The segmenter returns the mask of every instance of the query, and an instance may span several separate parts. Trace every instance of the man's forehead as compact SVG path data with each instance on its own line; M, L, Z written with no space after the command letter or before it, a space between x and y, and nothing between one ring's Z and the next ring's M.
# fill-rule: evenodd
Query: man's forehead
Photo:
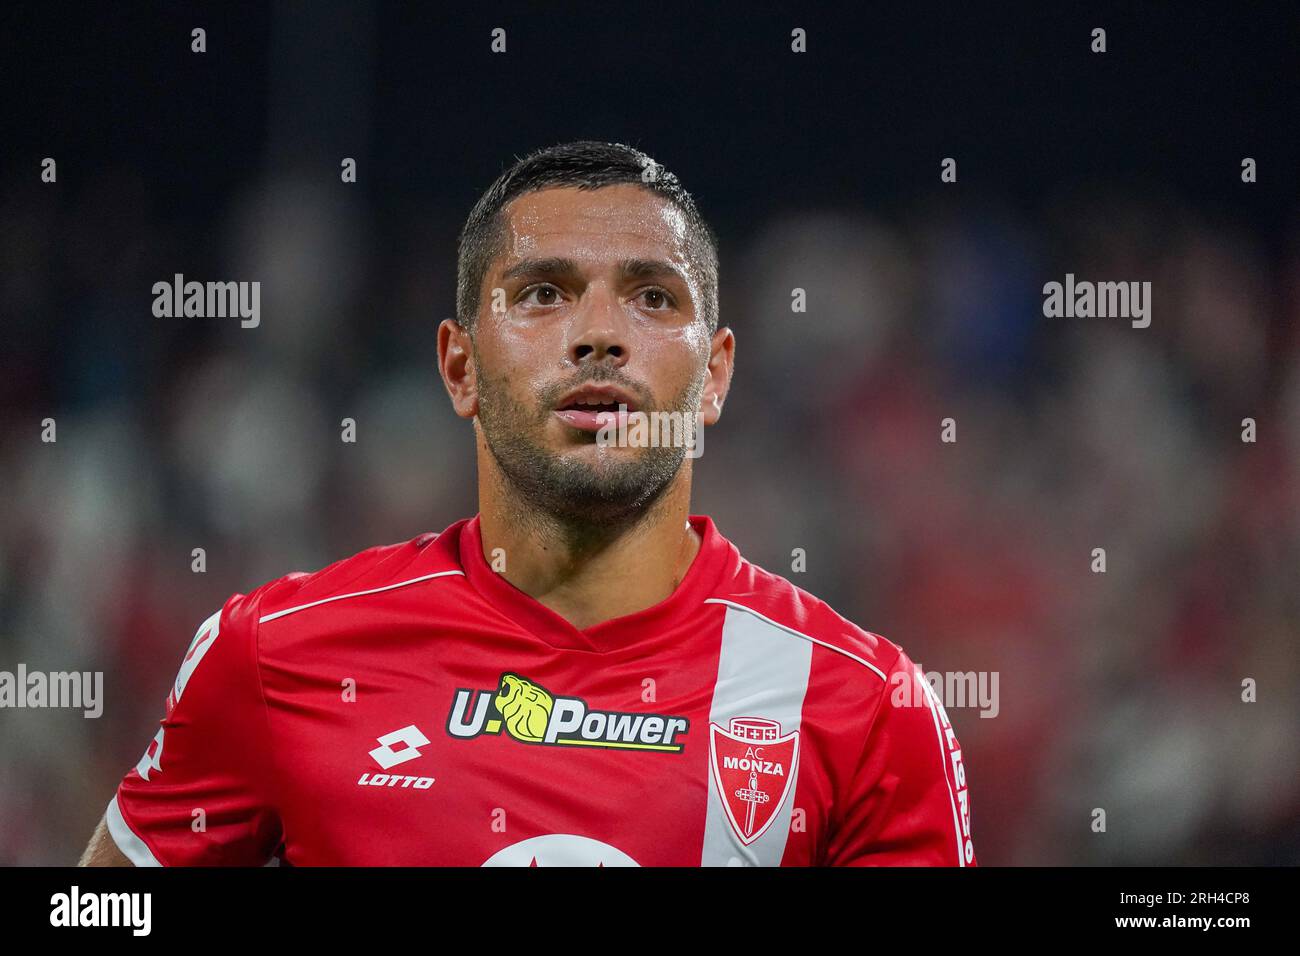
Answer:
M687 226L683 213L668 200L634 184L617 184L587 191L573 187L555 187L527 193L514 199L506 208L504 254L498 264L506 268L512 260L528 257L562 255L577 258L618 258L628 255L650 254L687 264Z

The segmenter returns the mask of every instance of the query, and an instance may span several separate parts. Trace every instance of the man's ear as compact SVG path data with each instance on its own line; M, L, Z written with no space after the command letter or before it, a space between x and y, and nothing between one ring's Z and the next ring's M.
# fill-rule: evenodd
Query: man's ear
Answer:
M478 402L477 385L471 340L468 332L454 319L445 319L439 324L437 344L439 370L452 402L455 413L462 418L474 418L478 412Z
M701 398L701 412L703 424L714 425L720 417L724 403L728 393L734 366L735 337L729 328L721 327L712 335L710 356L706 372L707 378Z

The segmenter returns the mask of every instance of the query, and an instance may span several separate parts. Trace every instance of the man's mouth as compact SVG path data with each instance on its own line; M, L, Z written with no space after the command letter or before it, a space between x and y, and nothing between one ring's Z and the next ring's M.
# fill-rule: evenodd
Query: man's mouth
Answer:
M590 384L574 390L563 397L557 405L554 414L567 425L583 431L596 432L605 427L616 427L625 422L627 413L638 410L634 399L621 389L613 386Z

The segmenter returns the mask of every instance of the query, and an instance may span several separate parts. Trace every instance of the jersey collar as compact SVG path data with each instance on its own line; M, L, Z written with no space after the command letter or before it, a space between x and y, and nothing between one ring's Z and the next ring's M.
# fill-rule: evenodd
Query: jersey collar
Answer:
M650 607L582 629L576 627L559 614L517 588L490 567L483 552L479 515L461 525L459 539L460 562L470 585L496 609L520 627L555 647L601 653L615 650L659 636L664 630L688 618L714 591L728 567L737 568L741 559L737 549L720 534L709 516L692 515L687 518L701 538L701 547L677 588L664 600Z

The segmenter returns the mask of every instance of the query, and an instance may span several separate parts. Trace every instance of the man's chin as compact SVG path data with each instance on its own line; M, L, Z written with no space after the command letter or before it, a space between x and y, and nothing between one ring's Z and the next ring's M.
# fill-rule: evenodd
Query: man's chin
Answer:
M517 435L488 435L488 445L503 474L521 499L533 508L565 521L580 523L623 522L648 509L671 483L681 467L683 455L673 448L615 446L598 442L596 434L568 428L556 429L547 427L534 434L532 442Z
M570 444L555 450L556 459L567 464L580 465L598 474L609 475L641 465L647 459L647 449L628 447L603 446L593 442L583 442Z
M557 516L592 521L617 521L632 517L647 508L671 482L673 474L665 473L666 468L656 469L647 461L645 449L592 447L571 449L556 456L555 467L539 496L546 499L545 507Z

